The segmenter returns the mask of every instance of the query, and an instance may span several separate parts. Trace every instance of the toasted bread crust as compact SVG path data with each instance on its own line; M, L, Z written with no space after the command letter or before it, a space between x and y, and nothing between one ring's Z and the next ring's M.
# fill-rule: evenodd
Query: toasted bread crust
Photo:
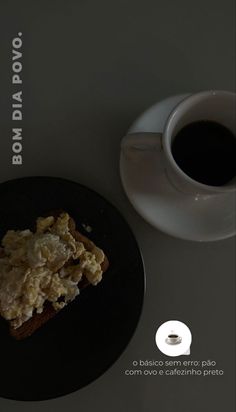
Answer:
M61 310L55 310L50 302L46 302L43 312L39 314L35 313L30 319L22 324L19 328L15 329L11 326L9 328L10 335L17 340L21 340L26 338L30 336L38 329L42 326L49 320L55 316ZM76 229L76 225L73 219L70 217L69 225L70 231L76 240L84 243L85 247L90 251L92 250L95 245L92 241L78 231ZM84 275L78 285L80 290L85 288L91 284L87 280ZM101 265L101 270L102 268L103 273L108 269L109 263L108 259L105 254L105 258ZM56 212L51 215L57 218L60 213Z

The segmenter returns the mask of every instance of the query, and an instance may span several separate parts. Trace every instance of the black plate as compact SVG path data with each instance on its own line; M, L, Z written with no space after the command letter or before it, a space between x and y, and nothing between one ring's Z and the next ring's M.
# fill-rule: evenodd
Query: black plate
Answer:
M81 224L89 224L93 229L89 236L99 246L105 250L110 262L110 267L101 283L96 287L91 286L82 291L80 296L65 308L32 336L22 341L16 341L9 336L7 326L4 321L0 322L1 371L0 376L0 396L16 400L45 400L68 394L79 389L95 380L114 363L124 350L131 338L137 325L142 308L145 283L142 258L136 241L129 227L118 211L109 202L93 191L79 184L59 178L45 177L29 177L5 182L0 185L0 239L10 229L22 229L32 227L36 217L50 210L64 209L74 218L80 231L88 235Z

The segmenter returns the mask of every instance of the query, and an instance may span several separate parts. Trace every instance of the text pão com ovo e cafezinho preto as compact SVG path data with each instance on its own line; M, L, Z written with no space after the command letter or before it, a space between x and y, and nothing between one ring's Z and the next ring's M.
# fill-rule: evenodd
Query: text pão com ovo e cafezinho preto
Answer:
M127 376L200 376L204 377L211 376L220 376L224 375L224 369L217 369L217 362L213 360L168 360L164 361L160 360L134 360L132 363L132 368L124 370L124 374Z

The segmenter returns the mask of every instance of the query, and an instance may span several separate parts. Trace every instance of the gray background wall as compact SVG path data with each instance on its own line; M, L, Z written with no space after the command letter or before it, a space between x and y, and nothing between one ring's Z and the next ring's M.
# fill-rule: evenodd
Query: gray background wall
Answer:
M181 241L163 234L149 226L136 214L124 195L119 178L118 165L120 140L133 120L147 107L169 95L215 88L230 90L235 89L235 1L203 0L196 1L178 0L121 0L23 1L0 1L0 59L0 119L0 180L29 175L56 175L79 181L98 191L117 206L126 218L135 233L145 260L147 275L147 288L143 312L139 326L130 344L117 363L97 381L78 392L56 400L38 403L23 403L0 399L0 410L6 412L89 411L164 412L234 411L235 371L235 239L205 244ZM154 336L157 326L171 318L181 319L189 325L194 336L191 359L214 359L225 372L224 376L203 378L185 377L124 377L124 372L134 359L163 359L154 344ZM23 31L24 153L24 165L17 169L11 166L11 41L18 31ZM219 327L221 332L218 341L212 344L212 336Z

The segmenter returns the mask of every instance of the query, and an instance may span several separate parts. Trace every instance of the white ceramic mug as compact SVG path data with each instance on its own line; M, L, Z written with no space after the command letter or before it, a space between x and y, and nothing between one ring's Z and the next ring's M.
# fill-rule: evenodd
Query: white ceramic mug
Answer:
M163 133L140 133L128 134L122 141L122 149L125 154L138 151L148 151L157 150L161 152L164 161L164 165L169 180L176 188L182 192L195 195L214 195L236 191L236 176L228 184L221 186L212 186L204 184L192 179L179 167L174 158L171 149L173 140L177 133L185 126L193 122L204 120L214 121L221 124L229 129L236 137L236 94L228 91L216 91L206 91L194 94L187 97L176 106L170 114L165 125Z

